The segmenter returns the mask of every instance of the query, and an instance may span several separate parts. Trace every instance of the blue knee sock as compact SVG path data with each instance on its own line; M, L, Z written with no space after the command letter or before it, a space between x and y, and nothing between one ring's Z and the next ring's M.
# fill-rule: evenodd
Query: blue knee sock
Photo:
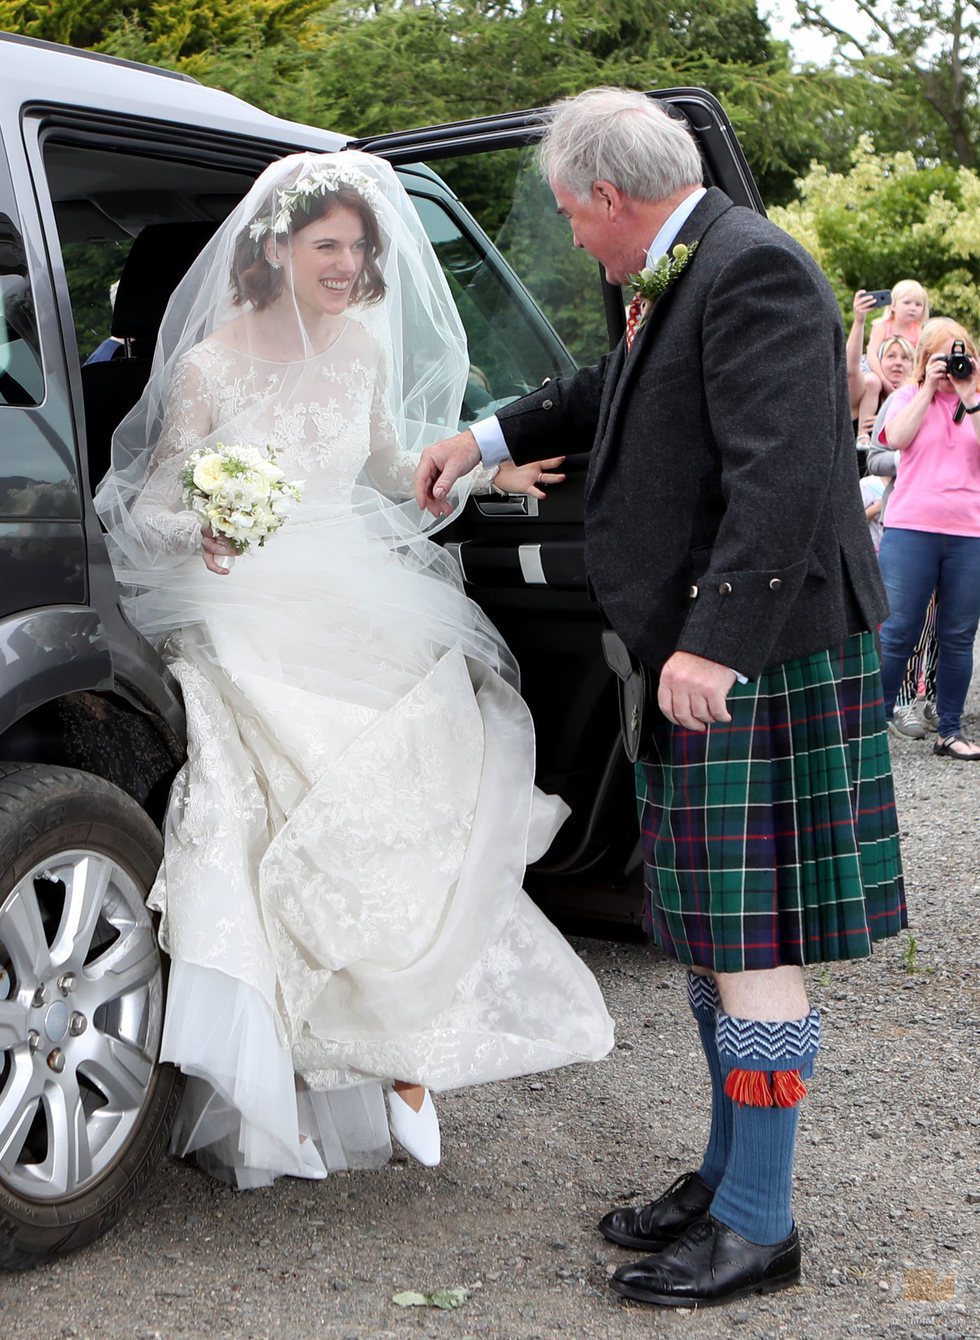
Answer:
M800 1100L807 1093L801 1078L810 1078L819 1044L820 1016L815 1008L802 1020L772 1023L737 1019L719 1012L716 1042L722 1067L727 1071L725 1089L733 1101L733 1134L729 1160L711 1206L711 1215L749 1241L763 1246L783 1241L792 1231L792 1176Z
M716 1018L720 1003L715 984L712 978L689 972L687 976L689 1004L696 1021L711 1080L712 1095L710 1132L699 1174L711 1189L717 1187L725 1171L732 1139L733 1104L724 1091L726 1072L722 1067L716 1043Z

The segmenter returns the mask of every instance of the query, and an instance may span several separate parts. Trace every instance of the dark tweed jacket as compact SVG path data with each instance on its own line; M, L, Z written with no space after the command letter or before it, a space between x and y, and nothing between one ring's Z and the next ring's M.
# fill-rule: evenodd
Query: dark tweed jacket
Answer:
M887 609L860 496L846 381L844 335L834 295L814 260L780 229L711 188L688 219L677 240L699 243L687 267L652 309L628 356L623 342L597 364L521 399L497 414L509 449L518 463L560 453L591 451L585 507L586 560L591 582L608 620L635 654L655 670L678 648L757 677L763 668L834 646L854 631L877 628Z

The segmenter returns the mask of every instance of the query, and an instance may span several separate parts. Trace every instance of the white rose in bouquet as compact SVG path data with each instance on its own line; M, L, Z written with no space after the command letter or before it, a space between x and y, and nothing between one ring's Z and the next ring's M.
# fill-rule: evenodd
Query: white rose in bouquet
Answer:
M271 453L267 457L254 447L230 446L219 443L212 449L200 449L189 456L182 472L183 500L216 535L228 540L239 553L264 545L269 535L282 527L292 507L302 496L303 481L288 481Z
M202 492L210 495L220 484L224 476L224 464L223 459L218 452L208 452L202 454L201 458L194 467L192 476L194 487Z

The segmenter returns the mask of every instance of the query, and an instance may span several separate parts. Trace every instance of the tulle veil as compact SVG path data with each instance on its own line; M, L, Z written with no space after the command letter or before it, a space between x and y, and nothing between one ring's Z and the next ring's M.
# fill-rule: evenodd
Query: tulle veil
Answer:
M336 498L319 497L298 507L296 524L323 519L324 506L356 511L375 538L458 586L456 568L426 538L452 518L436 521L411 498L411 478L422 448L456 431L469 368L465 334L442 269L407 193L389 163L354 150L330 154L296 153L269 166L212 237L175 290L163 319L145 392L114 433L110 468L94 499L128 615L152 639L205 620L214 596L213 583L198 581L200 521L187 511L181 496L180 469L190 451L209 446L262 441L262 427L285 401L317 403L316 339L300 296L289 284L279 309L290 312L288 377L271 380L267 401L252 396L247 415L212 413L194 432L196 383L193 376L194 350L213 337L235 328L237 345L254 364L249 376L260 376L268 351L257 344L247 322L257 307L235 287L251 245L257 262L270 239L292 245L285 231L291 210L338 188L350 187L365 200L379 227L380 247L374 263L384 283L381 301L352 301L344 316L371 335L381 351L383 403L375 407L397 458L385 459L380 470L362 472L351 497L349 483L339 485ZM479 640L496 669L515 669L488 625ZM472 475L462 480L451 500L461 507L473 483ZM175 423L175 406L184 411Z
M524 868L546 850L568 807L534 788L534 724L517 691L517 666L495 629L465 593L458 573L410 495L421 448L455 430L469 366L464 334L442 270L406 193L385 161L352 153L295 155L269 167L217 232L176 290L164 317L146 392L114 437L112 467L96 496L125 609L138 628L163 645L188 710L188 758L171 792L163 864L148 903L161 913L160 938L172 964L161 1055L190 1076L173 1146L239 1187L262 1185L282 1174L309 1175L300 1133L312 1138L325 1168L377 1166L391 1154L381 1084L399 1077L440 1091L600 1057L612 1046L612 1026L591 973L521 890ZM189 454L204 446L274 443L283 468L309 467L302 501L260 554L245 554L225 576L207 571L201 559L201 522L183 497L182 473ZM309 230L289 226L306 202L343 190L366 203L379 235L365 222L367 260L348 300L330 307L329 279L288 249Z

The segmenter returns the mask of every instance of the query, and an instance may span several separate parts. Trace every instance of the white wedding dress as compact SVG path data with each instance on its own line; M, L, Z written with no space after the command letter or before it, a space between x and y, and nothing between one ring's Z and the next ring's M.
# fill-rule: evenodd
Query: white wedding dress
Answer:
M352 315L329 350L296 363L263 362L210 337L185 354L175 379L155 470L135 513L158 549L187 554L180 571L180 597L205 614L169 636L165 654L185 696L189 757L172 791L163 864L152 895L172 962L162 1054L191 1076L175 1136L176 1151L196 1154L213 1173L246 1188L301 1170L297 1123L312 1135L328 1168L373 1166L391 1153L381 1084L398 1077L440 1091L602 1057L612 1045L612 1025L592 974L521 889L524 866L544 853L568 808L534 789L534 729L500 638L452 578L449 560L433 542L398 532L398 508L381 500L410 494L413 460L399 456L382 393L378 339ZM266 547L236 559L227 578L207 572L199 555L199 522L178 503L182 460L216 422L225 425L224 440L272 447L288 478L305 480L303 501Z

